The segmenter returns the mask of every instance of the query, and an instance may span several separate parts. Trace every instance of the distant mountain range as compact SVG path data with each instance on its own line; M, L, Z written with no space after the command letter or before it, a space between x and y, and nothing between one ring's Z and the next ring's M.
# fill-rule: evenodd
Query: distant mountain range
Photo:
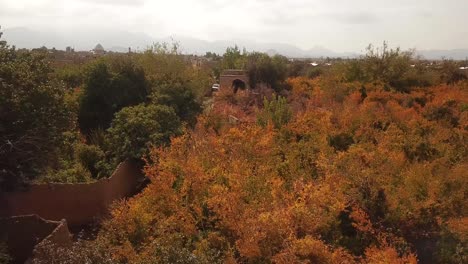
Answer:
M423 58L436 60L444 58L446 59L463 60L468 60L468 49L454 49L452 50L418 50L417 49L416 54L422 56Z
M223 54L227 48L236 45L241 49L245 47L249 51L256 51L265 52L269 54L279 54L293 58L304 58L337 57L348 58L359 57L358 53L349 52L341 53L337 52L321 47L316 47L305 50L289 44L275 43L266 43L247 40L230 40L208 41L187 37L178 36L155 38L143 33L135 33L111 30L105 31L93 31L74 29L64 32L39 31L26 28L12 28L4 30L3 38L10 44L22 48L35 48L43 46L50 48L54 47L63 50L68 46L74 47L77 50L91 50L99 43L107 50L119 52L126 52L130 46L132 50L137 50L142 51L154 43L160 43L165 42L170 43L174 41L178 42L183 53L190 54L204 54L209 51L219 54ZM449 58L459 60L463 60L468 58L468 49L458 49L454 50L418 50L417 54L427 59L434 59Z

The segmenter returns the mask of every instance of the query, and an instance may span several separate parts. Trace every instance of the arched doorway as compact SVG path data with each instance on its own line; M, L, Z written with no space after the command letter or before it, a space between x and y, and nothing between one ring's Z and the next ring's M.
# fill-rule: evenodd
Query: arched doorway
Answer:
M232 83L232 88L235 95L239 89L243 90L246 89L246 83L243 81L239 79L235 79Z

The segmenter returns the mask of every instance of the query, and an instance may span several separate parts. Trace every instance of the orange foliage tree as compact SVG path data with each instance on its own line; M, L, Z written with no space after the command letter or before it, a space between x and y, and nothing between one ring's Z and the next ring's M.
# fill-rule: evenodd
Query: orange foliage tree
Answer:
M425 262L454 263L466 261L466 230L467 206L465 200L467 185L467 89L463 84L421 89L404 94L388 91L378 85L366 87L355 83L340 83L332 93L328 80L296 78L288 81L292 89L288 99L294 114L289 122L280 127L260 126L252 122L213 128L209 123L214 114L224 118L222 111L210 112L211 117L202 116L195 130L173 140L169 149L152 149L145 171L152 182L140 195L114 206L111 218L105 222L96 242L111 254L115 260L124 263L407 263ZM224 101L223 106L235 109L237 105Z

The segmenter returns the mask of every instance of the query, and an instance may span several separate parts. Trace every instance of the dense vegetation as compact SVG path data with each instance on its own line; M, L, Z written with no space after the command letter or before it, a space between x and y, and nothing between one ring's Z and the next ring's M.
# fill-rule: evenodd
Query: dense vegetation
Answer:
M462 263L466 261L466 206L465 198L467 183L466 137L467 121L467 84L447 85L414 90L405 94L386 90L381 86L367 87L365 97L357 86L342 85L344 96L328 89L326 80L301 78L289 79L292 89L287 107L282 98L274 99L260 112L258 121L237 125L225 124L215 132L208 119L202 118L195 131L173 140L169 149L152 149L152 160L145 170L152 182L141 195L115 206L111 219L105 222L95 246L119 263L320 263L416 263L417 259L424 263ZM221 110L231 103L218 101L213 111ZM289 119L291 108L296 109Z
M28 51L20 52L3 44L0 48L0 153L2 189L12 189L33 179L77 182L106 176L123 159L146 160L145 173L152 182L138 196L114 205L95 240L77 242L72 248L57 252L49 252L57 263L199 263L417 263L464 263L468 261L467 243L468 225L466 195L468 184L467 136L468 128L468 83L464 72L457 70L456 62L446 61L434 67L406 52L390 49L385 44L381 50L369 47L367 55L355 60L333 61L333 65L317 68L307 63L288 62L284 57L255 53L240 52L238 48L229 48L224 56L208 55L217 64L206 67L194 67L177 52L177 48L158 45L141 54L109 55L83 66L53 71L44 55ZM242 68L248 72L251 84L258 92L243 91L233 94L231 90L218 92L210 106L203 109L203 100L210 87L210 76L229 68Z
M203 96L210 87L210 71L195 69L178 54L177 46L156 45L143 54L114 54L90 61L84 65L69 65L57 68L52 66L46 49L33 51L21 50L8 46L6 42L0 42L0 185L2 190L11 191L35 181L58 182L85 182L104 177L109 177L117 164L127 159L131 159L141 163L150 146L168 145L171 136L180 135L185 126L194 127L197 115L202 111Z
M26 52L18 52L13 48L11 48L3 41L0 46L0 182L2 189L11 189L32 179L40 173L45 167L56 162L57 149L55 147L63 142L63 133L74 128L72 105L67 98L65 89L60 83L48 77L52 70L45 59L45 54L41 54Z

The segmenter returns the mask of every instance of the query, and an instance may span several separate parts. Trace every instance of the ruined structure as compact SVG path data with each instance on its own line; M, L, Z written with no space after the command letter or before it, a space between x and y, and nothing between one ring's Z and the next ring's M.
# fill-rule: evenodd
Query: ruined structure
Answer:
M78 227L94 222L108 213L108 208L114 201L131 196L140 190L145 179L140 170L132 162L123 162L117 168L111 177L91 183L75 184L62 184L58 183L48 184L36 184L29 186L28 190L5 193L0 193L0 240L5 242L10 256L13 258L13 263L31 263L39 260L39 263L50 263L47 252L72 246L72 237L67 226Z
M220 90L223 90L232 89L235 94L239 89L243 90L246 89L250 89L248 80L248 76L244 70L237 70L233 69L229 70L224 70L220 76Z
M63 184L59 183L45 184L36 184L32 185L26 190L7 193L0 193L0 217L6 217L35 214L45 219L50 220L59 221L65 218L70 227L78 227L82 225L88 224L105 215L110 204L119 199L131 196L137 192L138 188L142 181L143 177L139 169L129 162L124 162L119 165L113 175L109 178L100 180L92 183L74 184Z
M47 263L47 257L44 253L49 250L70 247L72 244L72 236L69 231L65 220L57 221L49 221L34 215L29 215L25 216L18 216L6 218L0 218L0 236L8 248L10 256L13 264L20 263L29 263L33 260L43 260L42 262Z

